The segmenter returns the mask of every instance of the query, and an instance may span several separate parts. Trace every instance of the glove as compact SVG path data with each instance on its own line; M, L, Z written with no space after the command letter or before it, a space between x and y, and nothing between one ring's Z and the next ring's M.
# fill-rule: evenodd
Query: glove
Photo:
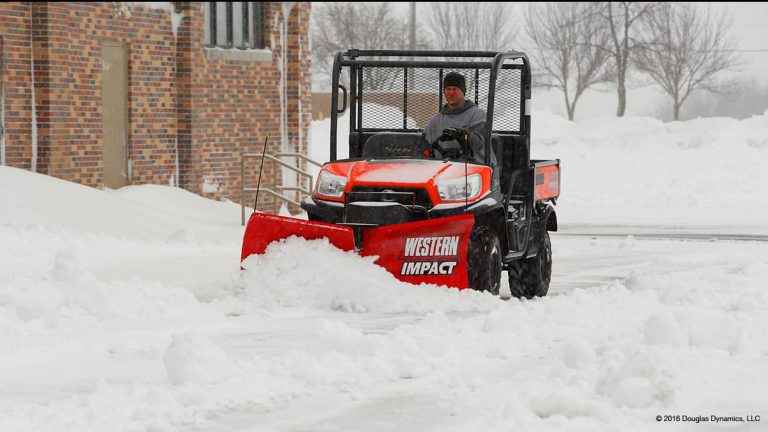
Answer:
M441 138L446 139L453 139L458 141L462 143L466 143L468 136L468 131L458 128L447 128L442 131Z

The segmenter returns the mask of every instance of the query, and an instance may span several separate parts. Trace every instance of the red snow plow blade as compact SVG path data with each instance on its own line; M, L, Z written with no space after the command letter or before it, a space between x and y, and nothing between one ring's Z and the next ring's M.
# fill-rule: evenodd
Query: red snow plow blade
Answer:
M379 256L375 263L389 271L399 280L414 284L426 283L463 289L468 287L467 255L470 233L474 224L474 215L470 214L447 217L429 220L376 227L366 227L358 231L358 244L363 244L361 249L355 249L355 230L351 227L254 212L249 220L244 236L241 261L253 254L262 254L270 243L295 235L307 239L327 238L331 244L342 250L355 250L363 256Z
M250 217L244 236L242 248L241 261L245 259L252 254L263 254L270 243L295 235L310 240L327 237L331 244L342 250L355 250L354 242L353 229L349 227L338 225L255 212Z

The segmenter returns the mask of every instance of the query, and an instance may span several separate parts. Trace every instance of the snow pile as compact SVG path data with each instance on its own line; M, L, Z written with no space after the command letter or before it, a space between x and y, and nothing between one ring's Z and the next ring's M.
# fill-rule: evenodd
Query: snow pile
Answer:
M235 372L235 367L229 359L226 353L208 339L189 332L185 333L174 334L171 343L164 352L163 361L167 371L170 383L176 385L192 383L199 384L211 384L223 381Z
M187 228L195 232L195 237L200 241L219 242L223 239L238 240L242 233L240 225L240 206L231 202L217 202L205 199L179 188L155 185L128 186L117 190L100 190L19 169L0 166L0 182L7 187L0 187L0 200L4 208L0 215L0 224L12 224L19 226L38 224L50 228L85 233L101 233L113 236L140 239L167 238L181 229Z
M552 114L535 112L532 118L532 157L541 159L560 158L562 162L563 183L558 217L566 224L583 223L663 224L710 225L765 225L765 220L756 208L767 208L768 196L755 191L755 184L768 184L768 170L762 168L768 146L768 113L741 121L728 118L711 118L680 122L664 123L655 119L631 117L620 118L610 117L568 122Z
M615 370L604 375L598 382L596 390L600 394L611 398L614 404L631 408L641 408L655 406L662 407L668 406L674 395L670 379L665 376L668 372L658 367L659 361L640 351L629 357Z
M264 255L258 256L254 255L244 260L246 299L264 307L284 307L352 312L386 312L390 313L427 312L437 309L448 311L463 311L486 310L497 305L497 298L486 294L472 291L460 292L456 289L447 289L425 284L417 286L401 282L383 268L373 265L374 257L363 258L352 252L345 252L335 248L326 239L307 241L293 236L284 241L271 244Z
M22 347L35 346L43 341L54 343L65 343L67 339L90 335L110 334L115 331L145 330L155 327L186 326L202 322L216 322L218 315L201 306L192 293L185 289L156 282L144 282L137 280L125 280L117 282L107 282L97 279L88 268L82 254L75 251L57 251L51 258L51 269L29 270L15 273L6 271L0 273L0 315L6 324L0 331L0 339L7 341L0 350L14 350ZM0 260L7 256L0 253Z
M644 343L651 345L660 345L683 346L688 345L688 335L684 332L679 323L672 314L667 311L660 313L653 316L646 321L644 329Z
M532 126L532 151L536 151L538 145L554 145L561 141L563 137L567 137L571 136L575 127L575 123L559 115L546 110L538 110L534 109L533 115L531 116Z
M768 207L768 195L755 189L755 185L768 184L768 171L762 167L768 148L768 113L748 119L713 118L667 123L651 118L637 117L604 117L572 122L548 111L534 111L532 118L532 159L561 159L562 171L561 197L558 209L558 218L562 224L615 224L660 225L680 224L701 226L744 225L767 225L761 212L754 210ZM330 119L312 123L310 154L316 161L327 162L330 131ZM348 154L349 121L346 115L338 120L338 158L345 158Z

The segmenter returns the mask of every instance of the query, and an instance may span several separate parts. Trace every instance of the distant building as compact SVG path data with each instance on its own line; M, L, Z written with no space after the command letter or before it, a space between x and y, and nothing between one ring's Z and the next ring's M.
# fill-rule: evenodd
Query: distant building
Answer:
M2 139L0 163L99 188L150 183L176 185L207 197L240 200L240 154L248 152L261 154L265 136L269 133L268 153L292 152L306 154L311 112L309 34L310 2L5 2L0 4L0 72ZM268 187L297 183L296 176L267 162L262 181ZM250 186L255 186L258 160L248 169Z

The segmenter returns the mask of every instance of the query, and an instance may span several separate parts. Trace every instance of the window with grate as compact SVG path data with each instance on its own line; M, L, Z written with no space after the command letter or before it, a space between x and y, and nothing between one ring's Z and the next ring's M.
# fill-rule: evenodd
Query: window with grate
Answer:
M357 96L359 105L358 113L362 129L375 130L417 130L425 128L428 122L441 108L445 102L442 97L441 83L444 75L451 71L461 73L465 78L467 87L465 97L487 112L489 100L490 69L432 68L413 67L406 69L402 67L380 66L364 66L358 78L358 85L363 84ZM494 132L517 133L522 129L521 118L523 114L522 83L522 66L509 64L497 75L492 128Z
M265 48L265 2L205 2L205 28L204 33L205 45L212 48L217 47L227 49L258 49Z

